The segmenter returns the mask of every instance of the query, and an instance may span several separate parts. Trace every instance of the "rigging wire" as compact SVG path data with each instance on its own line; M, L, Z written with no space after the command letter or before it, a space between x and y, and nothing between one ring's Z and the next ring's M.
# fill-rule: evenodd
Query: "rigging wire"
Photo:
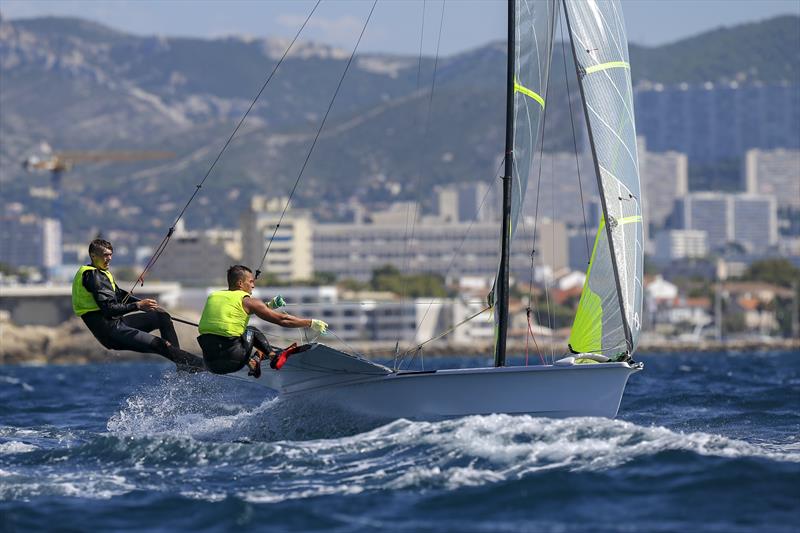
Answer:
M458 323L446 329L437 335L417 345L413 348L408 349L403 355L409 354L412 350L416 353L420 353L420 350L427 344L443 337L454 331L459 327L465 324L478 316L491 309L491 306L486 306L479 311L469 316Z
M538 344L533 336L532 328L530 328L530 312L532 304L536 314L536 318L537 324L541 324L541 315L540 308L534 289L534 266L536 250L536 242L538 231L539 210L541 194L541 187L543 160L544 148L543 150L546 127L547 108L544 108L542 114L542 123L540 140L539 157L535 211L531 253L530 254L531 259L530 278L528 296L528 307L526 310L529 326L530 335L534 338L534 342L538 351ZM548 58L552 58L552 54L554 43L554 34L549 40ZM549 75L545 89L545 101L548 101L550 88L551 79ZM558 11L557 8L552 15L557 18ZM544 361L541 351L539 351L540 358ZM548 297L548 316L550 312ZM556 24L555 19L552 24ZM545 292L547 288L545 283Z
M145 276L163 254L174 232L177 225L195 198L220 159L258 100L299 37L305 27L322 0L318 0L315 4L294 37L252 101L246 111L205 174L200 183L196 185L195 189L169 229L166 235L162 240L123 300L126 304L138 284L143 286Z
M298 186L326 122L341 87L354 58L369 22L373 14L378 0L374 0L372 6L360 33L358 39L350 56L319 127L298 175L292 188L286 203L271 236L259 266L256 270L256 279L261 273L261 269L264 265L272 244L283 220Z
M454 264L455 260L460 254L462 248L473 227L475 220L471 220L460 243L451 256L449 263L445 271L444 279L447 279ZM415 336L418 332L428 314L436 299L432 298L427 307L415 330ZM411 351L409 349L401 355L395 357L394 365L396 369L403 363L406 355ZM476 212L480 213L492 189L488 186L486 191ZM505 154L496 169L494 181L496 183L505 160Z
M418 61L418 65L416 81L416 93L419 93L421 82L421 68L423 48L425 22L426 0L423 0L419 48ZM408 239L409 219L411 211L411 204L407 208L406 213L404 235L403 271L406 271L409 259L408 256ZM403 281L402 288L401 301L405 302L407 295L407 291L408 281ZM416 207L415 209L415 217L416 215Z
M446 4L446 0L443 0L437 39L437 43L434 61L430 93L429 94L428 103L420 139L421 146L425 147L425 142L428 136L433 99L435 91L437 75L444 16ZM408 243L414 240L416 224L420 210L419 199L422 172L420 168L417 173L414 189L417 201L412 219L410 237L407 228L408 212L411 208L407 209L406 228L404 238L404 262L406 266L410 260L408 257ZM421 68L422 40L421 34L420 45L420 62L418 66L418 72ZM403 296L405 297L407 281L403 282ZM418 159L418 165L422 165Z
M591 255L588 236L588 227L585 209L579 160L577 142L572 105L571 104L570 89L566 55L566 50L563 29L563 24L561 24L559 18L559 24L561 39L561 44L565 78L567 99L570 115L570 122L572 130L573 141L576 164L577 175L580 194L580 201L583 215L585 239L587 252L587 264L591 263Z
M434 98L440 53L440 48L446 4L446 0L443 0L439 24L436 49L432 74L431 86L428 98L426 111L419 140L423 149L419 151L424 152L425 142L429 133L433 99ZM410 260L409 244L414 242L417 221L421 210L419 199L422 177L421 160L417 160L418 168L414 188L416 197L411 220L411 227L409 235L408 221L412 206L407 208L404 236L403 270L407 271ZM420 39L417 85L417 91L419 91L424 31L424 16L426 3L423 1L423 18ZM406 301L409 279L404 279L402 285L402 300ZM396 353L394 365L402 364L403 357Z

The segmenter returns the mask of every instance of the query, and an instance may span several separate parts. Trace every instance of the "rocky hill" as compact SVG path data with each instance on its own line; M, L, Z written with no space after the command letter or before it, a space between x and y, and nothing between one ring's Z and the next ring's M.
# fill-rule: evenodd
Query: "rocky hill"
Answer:
M42 214L53 208L49 203L31 195L31 187L47 184L47 175L25 173L18 164L44 140L58 150L138 149L172 150L178 157L160 162L79 165L66 176L63 197L66 234L81 237L102 226L161 234L203 175L287 45L287 41L229 38L213 40L133 36L81 19L41 18L0 22L0 136L0 183L5 201L17 201ZM418 70L418 57L360 54L348 73L297 194L298 205L334 204L352 196L375 200L393 194L400 198L416 198L443 182L492 179L503 147L504 45L496 43L438 61L435 97L428 96L435 58L423 56ZM239 210L250 193L285 195L293 184L350 52L314 43L301 43L281 67L208 182L201 198L188 214L189 226L236 225ZM769 82L798 79L798 17L782 17L763 22L718 30L658 48L630 47L635 80L665 82L740 79ZM550 98L546 149L572 149L561 46L556 46Z

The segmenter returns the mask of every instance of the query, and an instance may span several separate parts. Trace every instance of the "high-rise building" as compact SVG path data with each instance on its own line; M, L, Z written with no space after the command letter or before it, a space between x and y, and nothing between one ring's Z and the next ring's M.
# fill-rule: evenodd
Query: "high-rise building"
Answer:
M747 149L800 148L800 102L797 85L788 83L764 84L739 84L735 82L720 84L708 82L700 85L681 84L676 86L653 84L637 87L635 94L636 122L637 132L645 137L650 150L657 152L675 151L687 154L691 162L712 162L724 159L740 159Z
M672 151L661 153L645 151L640 156L640 173L643 201L643 211L644 219L650 228L656 229L663 228L673 208L675 200L688 193L688 159L685 154Z
M462 183L441 188L438 192L438 199L439 217L443 220L449 222L459 222L480 221L485 222L497 220L497 195L493 193L488 184L480 182L472 182L468 183Z
M677 260L692 258L701 258L708 255L707 234L704 230L663 230L655 235L655 257L658 261L666 263Z
M723 251L730 243L736 243L744 247L747 252L760 253L777 244L777 226L776 203L773 197L745 194L730 194L710 192L695 192L677 200L672 218L674 229L695 230L702 230L706 232L709 251Z
M733 195L733 241L742 244L747 252L760 253L777 244L778 238L776 198L772 196L767 196L741 194Z
M259 268L266 252L266 258L260 270L273 274L284 281L310 279L313 273L311 248L313 222L309 212L289 208L281 221L281 215L288 199L284 198L268 199L262 196L253 196L250 205L241 218L242 254L243 262L255 270Z
M789 208L796 209L800 208L800 150L788 150L784 149L772 150L753 149L746 153L743 175L746 193L775 196L779 208Z
M53 219L41 219L33 215L7 215L0 218L0 262L13 267L33 267L50 271L62 264L62 235L60 221Z

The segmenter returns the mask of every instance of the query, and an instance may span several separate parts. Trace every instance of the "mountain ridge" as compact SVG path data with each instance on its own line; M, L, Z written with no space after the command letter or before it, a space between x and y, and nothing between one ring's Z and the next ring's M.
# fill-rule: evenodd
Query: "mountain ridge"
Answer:
M81 165L66 176L64 195L66 234L85 234L102 222L114 227L160 232L164 217L191 192L274 66L281 40L226 37L211 40L130 35L83 19L52 18L0 21L1 117L0 182L9 201L17 201L44 215L50 207L30 195L29 187L45 185L48 176L23 173L18 164L44 139L57 149L164 149L176 152L176 160L125 165ZM429 96L434 58L385 54L365 54L355 57L296 197L298 205L345 202L352 197L375 201L388 196L383 188L389 181L401 185L397 199L424 198L434 185L457 181L492 180L503 146L505 44L491 43L439 60L434 96ZM206 186L219 209L190 211L189 222L197 226L234 225L249 192L284 196L293 183L350 53L329 46L303 42L281 67ZM800 23L800 17L790 16L714 31L659 47L630 46L634 83L669 83L736 80L772 83L786 78L794 83L800 71L800 57L773 53L800 47L787 28ZM551 82L546 150L571 150L573 145L562 58L572 56L556 43ZM715 51L703 65L690 61L704 45ZM758 45L747 45L734 38L740 30ZM135 206L128 216L115 206L121 201ZM584 117L573 104L574 119L580 129ZM575 94L574 74L569 75L569 85ZM765 67L769 60L777 58L776 66ZM737 55L742 46L752 50Z

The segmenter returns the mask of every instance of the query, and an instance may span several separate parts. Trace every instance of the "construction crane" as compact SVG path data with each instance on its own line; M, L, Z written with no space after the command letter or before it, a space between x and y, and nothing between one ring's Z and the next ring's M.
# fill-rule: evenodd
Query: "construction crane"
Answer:
M43 143L41 147L42 156L32 155L23 161L22 166L29 171L51 171L51 186L57 195L60 191L60 187L63 173L72 169L75 164L110 162L129 162L168 159L174 157L174 153L166 151L64 151L53 154L48 144Z
M42 143L39 149L40 155L32 155L25 159L22 164L23 168L29 171L49 171L51 177L50 184L53 201L51 216L61 222L61 214L60 197L63 174L71 169L77 164L113 162L132 162L168 159L175 156L174 152L162 151L65 151L53 153L51 147L46 143Z

